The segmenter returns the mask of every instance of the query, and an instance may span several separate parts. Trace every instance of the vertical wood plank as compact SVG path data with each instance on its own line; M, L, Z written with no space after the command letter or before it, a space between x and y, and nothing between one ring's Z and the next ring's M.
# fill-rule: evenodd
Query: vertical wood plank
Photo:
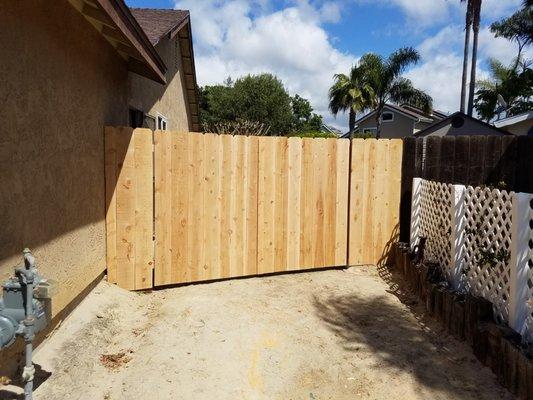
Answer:
M246 177L245 186L247 195L246 224L246 255L244 267L244 273L247 275L253 275L258 273L258 193L259 153L259 137L247 137L247 150Z
M313 149L312 147L313 139L307 138L302 138L302 170L300 206L300 212L301 216L300 225L300 269L304 269L313 267L313 229L314 219L313 188L314 171L313 170Z
M347 265L348 261L347 257L348 221L349 206L348 201L349 179L350 157L350 141L346 139L338 139L337 144L336 171L337 169L336 180L335 217L335 236L334 265L338 266Z
M274 143L274 138L263 138L259 143L259 180L258 203L258 273L263 274L263 273L274 272L274 217L275 189L275 157L276 153Z
M387 236L388 242L385 244L387 252L387 257L389 260L391 255L390 253L391 247L394 242L398 241L400 232L400 209L402 185L402 171L401 167L403 162L402 158L404 153L403 150L403 141L400 139L392 139L389 146L390 158L390 163L388 181L390 186L389 191L388 223Z
M135 227L134 231L135 263L135 290L153 288L152 273L154 261L153 224L153 147L152 131L147 129L136 128L133 135L134 143L135 192Z
M119 171L117 182L117 252L117 284L121 287L130 290L135 290L135 165L134 154L135 150L133 138L133 129L129 128L117 128L117 148L121 154L117 154L119 161L118 167Z
M349 221L349 227L350 231L349 238L349 265L358 265L363 263L363 238L365 195L366 187L365 175L368 170L368 166L366 158L368 152L365 139L351 139L351 148L350 177L351 181L350 188Z
M322 167L326 176L324 180L324 186L323 190L324 204L324 266L335 266L336 234L336 224L337 196L337 176L338 172L337 163L337 145L338 139L325 139L325 146L326 162Z
M116 240L117 230L116 225L117 221L116 217L117 207L116 201L117 181L117 152L115 140L115 128L111 127L105 127L105 184L106 206L106 253L107 275L108 282L112 283L116 283L117 279L117 244Z
M390 185L388 181L389 169L390 162L389 145L390 141L386 139L376 141L376 157L375 162L380 164L375 166L374 183L374 190L372 196L372 224L373 246L371 260L370 264L378 265L381 260L387 239L388 217L389 199L388 193Z
M301 204L300 200L301 192L302 156L302 139L295 137L288 138L288 204L287 227L288 234L287 239L287 267L292 270L300 268L300 242Z
M374 244L373 223L374 223L372 210L374 206L373 202L376 178L376 153L377 139L365 139L365 153L364 162L365 166L364 170L363 181L364 186L363 193L363 208L362 212L363 216L363 225L362 264L373 264L373 250L375 243Z
M324 228L325 223L324 218L324 182L325 178L323 168L327 163L326 156L324 147L325 139L320 138L312 140L312 153L312 166L314 177L312 181L312 202L310 205L313 219L313 223L310 225L312 238L312 252L313 260L311 266L316 268L324 265L324 252L325 248L324 241Z
M231 276L231 262L232 258L231 254L234 244L234 232L232 228L232 218L233 208L232 187L235 183L234 153L232 148L233 142L231 135L221 135L223 158L221 172L221 214L220 218L221 232L220 230L221 238L220 254L221 272L222 276Z
M190 281L188 264L188 248L189 244L188 225L188 190L187 186L188 182L187 174L188 152L188 133L164 131L164 135L170 136L171 172L171 186L168 194L171 198L170 202L171 208L167 214L168 216L167 222L171 227L167 240L169 240L172 251L170 255L171 261L170 283L179 282L186 282ZM169 229L166 225L163 229Z
M274 261L273 270L278 272L287 270L286 252L287 222L287 189L287 163L288 139L284 137L275 137L274 142L276 156L275 161L274 216Z

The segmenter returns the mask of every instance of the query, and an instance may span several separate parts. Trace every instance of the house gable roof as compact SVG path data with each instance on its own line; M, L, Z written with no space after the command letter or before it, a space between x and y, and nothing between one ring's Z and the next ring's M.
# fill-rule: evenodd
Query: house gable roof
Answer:
M98 31L117 51L126 62L130 71L137 73L162 84L166 82L165 78L166 66L143 30L126 5L123 0L68 0Z
M433 122L433 119L431 119L421 113L417 113L409 109L398 106L391 104L386 104L383 109L386 110L398 113L417 122ZM376 114L376 110L374 110L355 121L356 126L361 123L370 118Z
M184 90L186 91L191 121L193 131L200 131L199 116L199 105L197 89L197 85L190 18L190 13L186 10L160 9L134 8L130 10L140 25L146 33L152 45L155 46L159 43L161 39L167 36L171 39L177 35L178 37L184 76Z
M446 118L430 126L429 127L414 134L415 137L422 137L427 136L433 133L446 125L451 124L453 119L458 116L471 121L479 125L494 131L495 134L506 135L512 135L512 134L487 123L476 118L467 115L461 112L455 112Z
M153 46L154 46L159 42L161 38L167 35L172 35L172 33L178 31L185 23L189 22L189 11L184 10L162 9L130 8L131 12L142 28Z

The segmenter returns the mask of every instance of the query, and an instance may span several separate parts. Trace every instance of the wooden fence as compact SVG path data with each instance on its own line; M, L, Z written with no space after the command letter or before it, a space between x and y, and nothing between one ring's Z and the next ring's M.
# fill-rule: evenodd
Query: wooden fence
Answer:
M411 193L412 181L414 177L449 183L475 186L488 185L501 187L502 182L506 190L533 193L533 137L508 135L510 136L469 136L406 138L404 140L402 173L401 228L401 241L409 241L409 237L411 209Z
M398 235L402 140L320 139L273 137L253 137L157 131L153 133L145 129L106 128L106 191L108 200L107 231L109 280L129 289L145 289L155 286L296 270L362 264L378 264L385 259L388 246Z

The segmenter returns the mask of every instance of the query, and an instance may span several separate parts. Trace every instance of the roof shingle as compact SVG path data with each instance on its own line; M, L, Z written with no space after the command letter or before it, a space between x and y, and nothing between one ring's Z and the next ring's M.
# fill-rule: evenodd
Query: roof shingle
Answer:
M131 8L130 10L139 24L146 34L152 45L156 45L162 37L169 33L173 29L189 17L189 11L185 10L161 9Z

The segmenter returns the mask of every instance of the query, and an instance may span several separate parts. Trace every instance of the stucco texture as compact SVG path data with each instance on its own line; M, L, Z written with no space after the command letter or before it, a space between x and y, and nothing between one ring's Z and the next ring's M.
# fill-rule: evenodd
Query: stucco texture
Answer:
M171 39L165 36L159 41L155 47L168 69L165 75L167 83L166 88L162 85L138 75L131 73L129 77L129 103L131 107L142 111L156 118L158 113L167 118L168 122L167 129L176 131L187 132L191 130L186 96L182 63L179 44L178 35L176 35Z
M34 252L42 275L60 282L58 292L52 300L52 316L64 308L105 270L105 203L103 130L105 125L127 125L127 72L125 63L111 46L66 0L3 1L0 16L0 63L3 72L0 87L0 222L0 280L12 275L13 266L20 262L22 249L29 246Z

